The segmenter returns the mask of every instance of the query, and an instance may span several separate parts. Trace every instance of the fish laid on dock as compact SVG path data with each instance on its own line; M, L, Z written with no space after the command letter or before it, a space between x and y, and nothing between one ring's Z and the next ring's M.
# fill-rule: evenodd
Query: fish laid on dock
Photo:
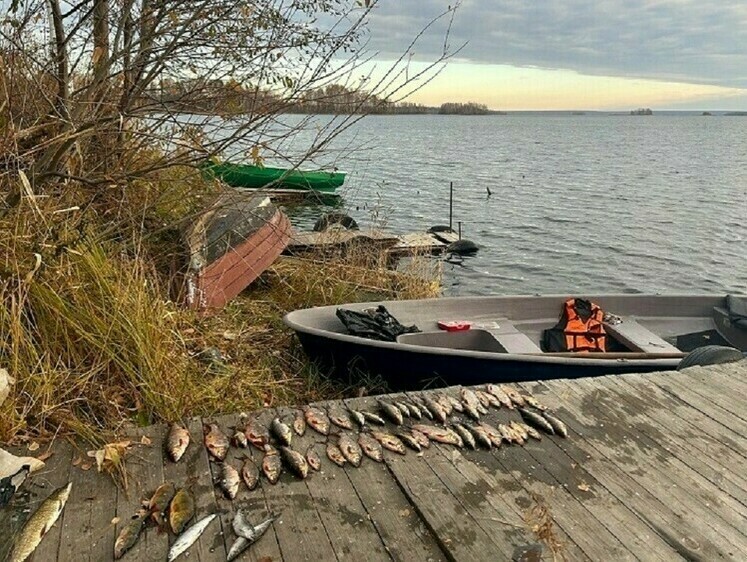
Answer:
M148 502L148 510L156 524L161 528L165 527L166 519L166 514L168 507L176 492L176 488L173 482L167 481L160 485L156 490Z
M256 465L251 459L247 458L242 465L241 474L242 479L250 491L255 489L259 482L259 470Z
M311 406L307 406L304 411L305 421L312 429L325 436L329 435L330 425L330 421L327 415L321 409Z
M278 451L269 445L266 445L265 454L262 461L262 470L270 483L273 484L277 483L282 470L282 463Z
M390 421L396 425L402 425L404 420L403 419L403 415L399 408L393 404L387 401L383 400L378 400L378 403L381 410Z
M297 410L294 415L294 419L292 424L294 432L299 436L304 436L306 428L306 423L303 411Z
M406 449L404 443L396 436L386 432L378 431L373 430L371 434L384 448L402 455L406 455Z
M71 492L72 482L67 485L57 489L48 497L40 505L27 521L18 536L10 558L10 562L23 562L31 556L46 534L55 523L63 510Z
M206 529L211 522L217 517L214 513L201 519L186 530L176 540L168 552L168 562L172 562L183 553L187 551L198 539Z
M429 439L444 444L452 445L460 448L463 447L463 442L459 435L451 429L443 427L437 427L425 424L418 424L413 426L414 429L424 434Z
M306 460L310 468L316 471L321 470L321 460L313 445L309 447L306 453Z
M251 419L246 425L244 431L247 440L254 446L261 451L265 451L264 447L270 443L270 435L268 429L262 424L255 419Z
M114 560L120 559L137 541L144 527L149 514L147 510L141 509L130 519L120 532L115 542L114 549Z
M568 438L568 431L565 423L549 413L545 411L542 415L552 427L553 431L558 435L564 438Z
M244 512L240 509L236 513L232 522L232 527L234 532L237 536L237 540L232 545L229 550L227 558L227 562L234 560L242 553L253 543L257 541L267 530L276 518L276 516L272 516L255 526L249 522Z
M338 439L337 445L342 454L349 463L355 467L359 467L362 461L363 451L355 438L351 434L342 432Z
M454 423L453 428L460 437L465 445L472 450L476 450L476 441L471 431L464 425L460 423Z
M338 427L348 430L352 430L353 426L351 421L349 417L346 413L341 407L337 406L331 406L328 410L328 416L331 422Z
M335 444L329 441L326 445L326 454L329 459L337 465L341 467L345 465L347 461L345 457L339 447Z
M176 493L169 506L169 524L173 533L177 535L183 531L187 524L195 516L195 501L191 492L185 488L180 488Z
M377 440L367 433L361 433L358 437L358 442L364 454L376 462L383 462L383 452L381 444Z
M279 417L274 417L271 423L270 428L271 434L275 436L279 443L286 446L290 446L291 444L293 432L289 426L282 421Z
M236 496L238 492L241 480L238 472L235 467L228 463L224 463L221 470L220 487L228 499L233 500Z
M282 458L295 475L304 480L308 474L308 464L304 455L287 446L280 447Z
M166 451L168 456L173 462L177 462L182 458L188 447L191 439L189 431L183 426L177 423L173 423L170 427L166 440Z
M547 433L553 435L555 432L553 427L546 417L542 415L522 407L519 407L518 410L521 416L527 424Z
M217 424L213 423L207 425L204 440L205 445L208 451L213 458L219 461L223 461L227 454L230 444L228 437L223 433Z

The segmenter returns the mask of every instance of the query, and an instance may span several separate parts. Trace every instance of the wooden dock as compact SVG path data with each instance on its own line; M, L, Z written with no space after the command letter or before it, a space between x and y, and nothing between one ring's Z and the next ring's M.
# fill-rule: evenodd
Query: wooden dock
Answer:
M436 233L420 232L397 235L376 229L366 230L349 230L341 228L331 228L322 232L294 232L285 252L292 255L301 255L311 253L345 253L354 252L360 248L368 252L374 249L384 253L392 259L418 255L439 255L445 252L449 244L458 240L458 234L451 232L440 232Z
M211 463L203 446L191 445L180 463L165 461L161 451L166 427L154 425L130 436L137 444L128 455L130 494L118 491L109 477L80 469L86 454L61 441L55 443L45 469L24 486L32 494L15 500L15 516L7 509L0 543L21 525L20 505L27 501L32 508L57 486L73 481L72 495L61 518L43 540L33 560L110 561L116 534L141 501L166 479L193 487L199 514L220 513L184 560L223 561L234 536L229 522L238 506L247 509L256 523L272 512L280 515L272 528L239 559L259 561L434 561L511 560L518 551L542 543L544 560L746 560L747 550L747 361L734 364L672 372L516 384L553 410L569 426L570 438L545 437L539 442L474 451L436 444L422 454L409 451L405 457L386 451L383 465L365 458L360 468L334 466L324 455L323 437L309 429L302 439L294 435L294 448L302 452L314 444L322 459L322 470L302 481L285 472L275 486L262 479L261 486L250 492L243 485L235 501L226 500L212 483L218 479L219 465ZM123 560L165 560L172 537L151 527ZM238 468L246 455L260 462L258 450L232 448L228 460ZM519 417L504 407L485 416L491 424ZM350 406L375 410L374 398L346 399ZM227 431L239 424L239 416L224 416L215 420ZM201 440L202 419L188 423L194 440ZM258 418L266 423L285 409L257 411Z

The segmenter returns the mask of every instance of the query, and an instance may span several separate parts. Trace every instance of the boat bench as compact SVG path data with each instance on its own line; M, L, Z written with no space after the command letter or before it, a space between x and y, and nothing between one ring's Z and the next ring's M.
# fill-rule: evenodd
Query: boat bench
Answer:
M496 319L497 328L479 326L480 329L484 329L492 335L508 353L517 354L531 354L542 353L541 348L525 334L521 332L506 318Z
M627 347L634 351L649 353L680 353L679 349L646 328L633 319L622 317L622 322L618 324L603 324L606 332Z

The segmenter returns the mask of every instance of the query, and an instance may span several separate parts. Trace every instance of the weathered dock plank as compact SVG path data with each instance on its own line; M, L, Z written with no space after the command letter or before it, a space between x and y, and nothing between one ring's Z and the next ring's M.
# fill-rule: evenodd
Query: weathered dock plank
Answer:
M0 536L8 539L12 539L14 534L19 533L25 523L31 515L52 492L68 483L74 451L72 445L66 441L59 439L54 443L52 456L46 461L46 466L29 477L22 490L17 492L10 505L0 510ZM47 533L42 540L35 553L36 560L56 560L58 557L65 512ZM3 540L0 544L0 560L8 558L14 544L14 540ZM15 452L20 455L28 455L27 450ZM68 507L72 504L68 501Z
M282 559L290 561L314 561L327 560L331 561L339 559L324 524L305 483L284 469L279 481L273 486L264 478L261 484L270 511L279 516L273 525L276 535ZM257 415L258 421L268 427L274 415L274 411L264 410Z
M594 397L589 393L576 393L575 386L558 384L556 380L526 385L534 391L540 385L556 392L542 395L542 399L559 414L573 432L568 448L578 462L582 462L587 470L608 485L608 489L633 509L676 550L697 557L732 559L736 550L727 538L709 522L711 516L706 507L683 497L692 491L684 488L681 493L671 482L667 475L645 460L652 452L644 448L609 417L608 411L599 411L594 404ZM656 451L655 459L662 462L666 457L665 452Z
M620 377L608 381L607 388L615 393L614 398L629 406L629 415L643 422L637 424L638 429L653 439L658 440L664 448L734 498L740 501L747 499L747 459L722 443L720 439L730 439L730 436L716 440L702 429L704 423L713 425L711 421L703 418L699 412L690 410L690 415L685 418L677 417L669 406L674 399L660 391L652 393L650 385L646 386L646 393L631 391L638 388L629 382L632 377Z
M187 488L193 496L195 503L195 515L188 525L193 523L210 514L217 512L217 504L213 490L212 481L207 451L203 445L203 432L202 421L198 418L194 418L187 421L185 426L190 434L190 444L181 459L176 463L172 462L163 451L163 468L164 480L173 482L177 490L181 488ZM189 550L190 555L202 562L215 562L224 561L226 557L221 526L212 523ZM168 543L172 545L176 538L170 534ZM163 427L164 438L167 434L169 428Z
M116 526L117 537L122 529L141 506L141 502L150 498L157 488L164 482L162 449L165 435L165 426L155 425L140 430L129 436L134 443L139 443L144 435L150 441L149 445L137 445L127 456L128 490L118 492L116 515L119 520ZM159 532L154 526L143 530L139 539L135 544L121 559L125 561L161 561L166 559L168 550L168 534Z
M334 465L324 457L321 471L304 480L307 489L312 501L320 516L326 532L338 558L342 560L376 561L392 560L383 542L354 489L344 470ZM308 427L304 437L294 436L293 441L294 449L303 454L315 441L314 430ZM291 410L281 408L273 412L279 416L291 415ZM341 430L333 424L329 438L334 440ZM317 404L324 409L327 404Z
M242 509L246 511L251 522L256 524L270 516L271 512L262 485L270 485L266 480L262 481L256 489L249 491L242 479L236 498L232 501L225 497L218 484L221 478L222 463L210 462L208 467L211 471L210 490L213 501L217 507L222 529L223 545L213 544L214 551L221 553L220 560L225 560L227 552L237 538L232 529L232 522L237 510ZM273 524L266 532L240 559L256 562L267 559L278 560L282 559L276 533L276 528ZM250 444L246 449L231 447L224 462L230 464L240 472L247 457L260 468L263 454ZM238 415L219 416L215 421L230 439L236 430L243 431L246 422Z
M239 558L256 562L311 560L511 560L515 553L549 537L536 535L537 505L546 508L541 518L559 541L557 555L570 560L742 560L747 558L747 432L745 386L742 367L719 366L706 370L522 383L515 386L546 404L569 426L569 439L547 436L540 441L476 451L435 444L421 454L409 451L403 456L386 450L383 464L365 458L360 468L336 466L324 456L325 437L309 428L303 438L294 434L292 448L303 454L313 444L322 459L322 469L302 480L285 470L276 486L261 477L259 487L250 492L242 482L236 499L226 499L214 484L220 478L222 463L210 462L203 443L202 418L188 421L193 440L184 458L176 464L166 459L161 448L168 428L162 425L133 431L130 439L136 444L127 455L129 494L117 489L109 476L71 466L76 456L93 461L64 442L55 443L46 468L30 480L12 502L14 509L28 504L32 511L52 490L72 480L73 492L62 517L41 543L35 560L112 560L115 533L165 479L193 490L197 506L196 519L213 512L220 517L189 551L190 559L212 562L223 560L235 537L230 523L237 509L245 509L254 523L274 512L279 517L263 537ZM150 527L123 560L164 560L173 536ZM260 466L264 452L232 447L226 461L239 470L247 457ZM483 419L492 425L521 419L515 410L489 408ZM320 404L379 411L375 396ZM276 415L287 416L291 409L274 407L252 414L266 427ZM215 419L229 436L246 421L236 414ZM24 520L12 519L7 509L0 513L0 521L16 533ZM390 400L412 399L407 393L385 397ZM459 386L437 392L459 396ZM0 540L0 560L9 547ZM545 543L544 560L554 556ZM332 441L341 429L332 426Z
M418 517L415 507L392 478L387 465L364 460L359 468L346 466L345 471L368 515L374 524L387 550L394 560L429 560L436 562L446 559L434 536ZM343 402L353 408L365 406L365 399L351 399Z
M58 556L60 560L78 560L95 561L104 560L112 556L115 538L114 534L118 489L111 475L105 472L99 473L95 465L86 471L74 466L70 472L70 480L73 485L69 501L75 508L64 512L62 519L62 532ZM94 462L86 456L86 451L76 450L75 455L79 455L85 459L81 462Z

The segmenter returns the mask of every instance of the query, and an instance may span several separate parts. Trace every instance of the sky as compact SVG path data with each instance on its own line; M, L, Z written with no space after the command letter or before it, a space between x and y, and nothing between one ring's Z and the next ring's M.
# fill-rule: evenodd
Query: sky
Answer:
M455 11L447 43L452 52L461 47L436 77L409 96L407 100L434 106L447 101L483 103L496 110L545 109L629 110L636 108L700 110L747 110L747 0L463 0ZM365 67L376 77L403 53L407 53L410 77L438 58L443 51L449 17L437 21L410 47L414 36L455 2L440 0L379 0L370 19L367 49L375 54L375 61Z

